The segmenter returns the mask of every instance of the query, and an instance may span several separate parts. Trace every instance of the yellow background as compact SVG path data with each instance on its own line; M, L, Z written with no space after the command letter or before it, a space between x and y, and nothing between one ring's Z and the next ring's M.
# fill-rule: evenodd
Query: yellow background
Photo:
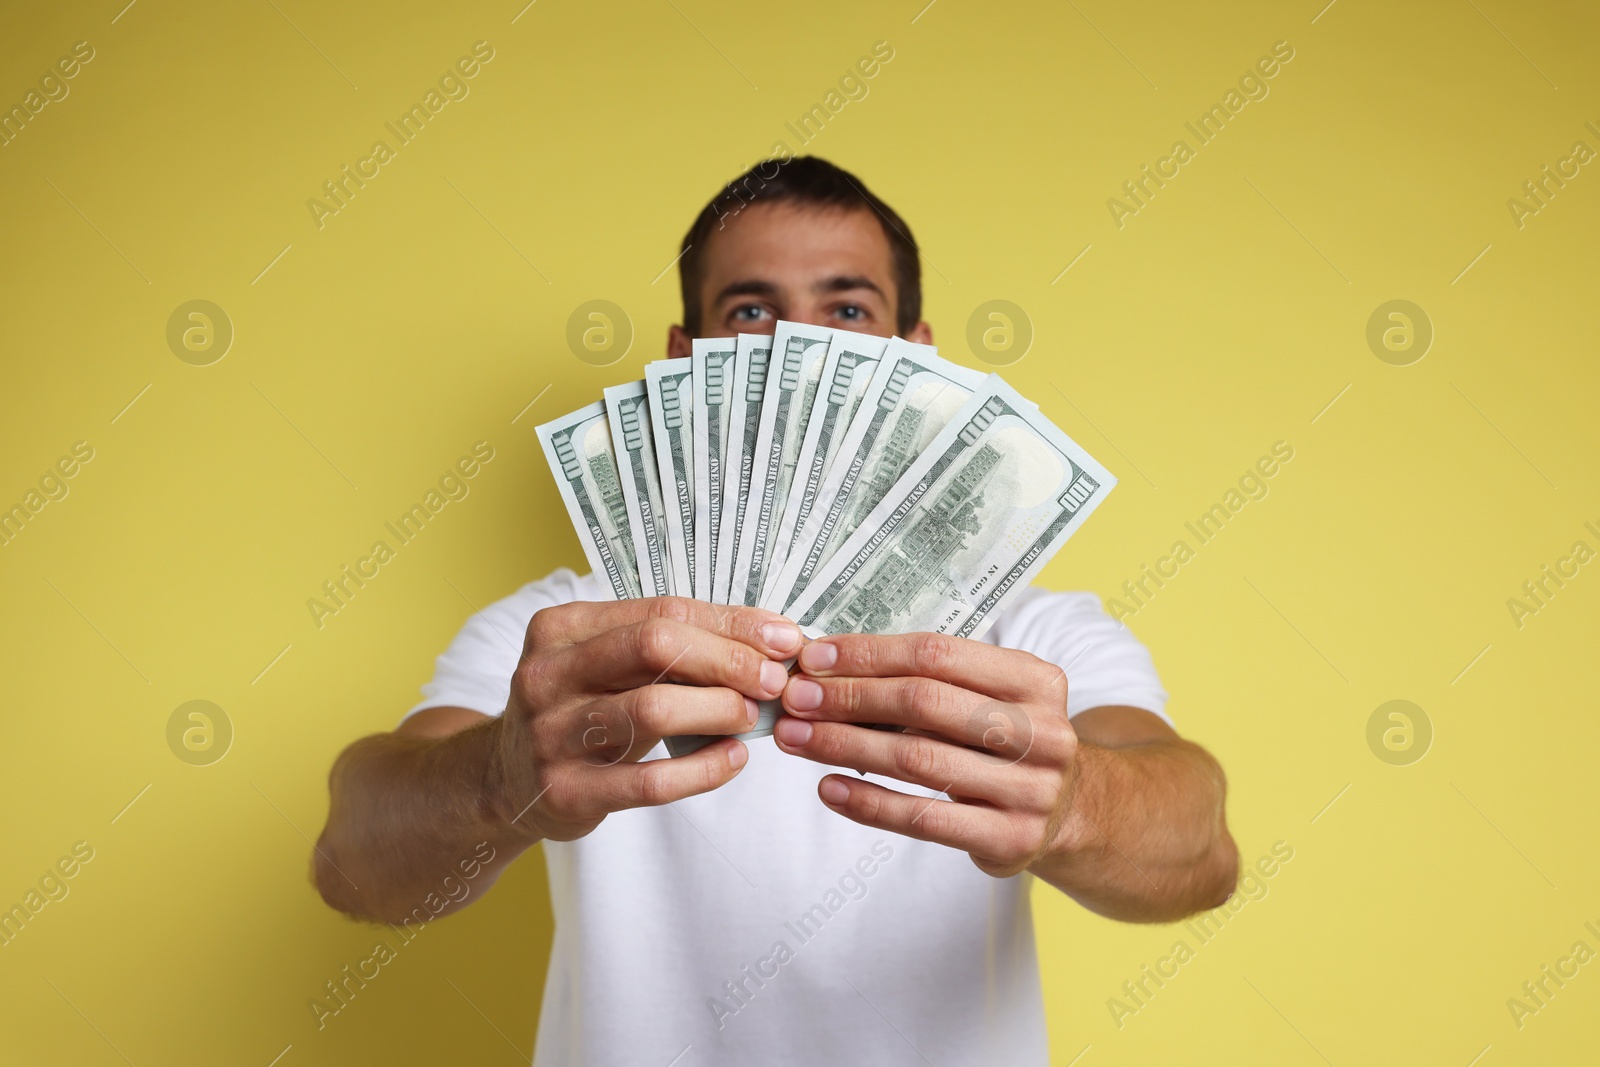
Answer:
M1590 564L1519 630L1505 602L1599 523L1594 318L1600 175L1592 163L1519 230L1505 202L1600 124L1594 5L1470 2L1113 6L813 3L788 10L687 0L386 5L357 12L296 0L230 5L109 2L11 8L0 33L0 102L15 103L79 39L97 55L0 155L5 254L0 259L0 501L9 508L79 439L96 455L0 554L6 681L0 904L20 899L80 839L96 856L0 955L6 1063L524 1062L531 1049L551 927L541 859L528 856L482 904L435 925L319 1033L306 1001L377 938L322 906L306 878L332 757L354 737L392 726L470 610L579 555L533 429L641 372L677 315L674 254L695 208L776 142L879 39L895 56L808 146L858 173L910 221L924 249L927 311L943 351L974 366L965 324L980 302L1010 299L1032 319L1033 348L1004 374L1121 477L1121 487L1045 574L1047 584L1116 594L1280 439L1295 459L1129 623L1153 650L1181 729L1216 752L1230 774L1230 821L1247 863L1287 841L1295 858L1137 1014L1116 1026L1106 1002L1185 933L1109 923L1042 888L1035 902L1055 1063L1576 1064L1594 1056L1600 965L1592 962L1519 1030L1505 1002L1600 921L1594 766L1600 565ZM472 487L319 631L305 603L479 439L497 450ZM480 39L496 50L469 89L319 231L305 204ZM1296 56L1139 214L1117 229L1105 203L1281 39ZM637 335L623 360L593 368L567 350L568 314L597 297L625 307ZM180 763L165 741L168 716L191 699L214 700L234 724L232 751L209 767ZM1366 345L1367 317L1396 297L1421 305L1437 334L1420 363L1391 367ZM237 336L219 363L191 367L167 348L167 317L194 298L224 307ZM1388 766L1368 750L1366 720L1391 698L1423 707L1435 736L1421 762Z

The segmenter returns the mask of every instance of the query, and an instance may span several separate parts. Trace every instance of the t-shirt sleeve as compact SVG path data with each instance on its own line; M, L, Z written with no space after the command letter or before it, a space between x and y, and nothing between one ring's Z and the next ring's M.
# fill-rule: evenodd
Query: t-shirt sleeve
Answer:
M1173 725L1166 709L1167 697L1148 650L1123 623L1107 615L1095 594L1084 592L1052 592L1031 586L996 622L985 638L1002 646L1024 650L1060 666L1068 678L1067 710L1070 717L1097 706L1130 706L1148 710Z
M533 615L540 609L589 597L582 578L563 568L540 580L528 584L470 616L446 649L436 659L433 677L420 688L424 699L408 710L404 718L430 707L451 706L462 707L495 717L502 714L507 703L511 678L520 660L527 627Z

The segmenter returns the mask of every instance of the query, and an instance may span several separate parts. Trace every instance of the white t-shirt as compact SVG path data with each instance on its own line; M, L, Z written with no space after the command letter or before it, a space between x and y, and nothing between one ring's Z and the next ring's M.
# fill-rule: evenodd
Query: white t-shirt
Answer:
M965 853L856 824L824 808L815 791L822 775L838 770L786 754L768 738L750 741L748 765L725 787L666 806L619 811L579 841L544 843L556 927L533 1061L540 1067L865 1063L970 1067L1046 1065L1048 1049L1029 902L1030 874L998 880L980 871ZM1147 650L1088 593L1055 593L1026 589L988 631L985 641L1028 651L1062 666L1068 676L1068 714L1107 704L1143 707L1165 718L1165 695ZM417 707L457 706L496 716L503 711L529 619L541 607L604 597L593 577L561 569L472 616L442 655ZM935 792L869 774L867 780L923 797Z

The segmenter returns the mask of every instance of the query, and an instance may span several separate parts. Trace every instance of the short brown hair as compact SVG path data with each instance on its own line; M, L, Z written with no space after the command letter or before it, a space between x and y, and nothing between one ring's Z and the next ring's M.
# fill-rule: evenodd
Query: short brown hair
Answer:
M757 164L731 182L704 207L683 239L679 261L684 327L691 336L698 336L702 325L700 291L704 276L702 257L711 234L725 225L725 221L754 203L789 203L848 210L871 208L878 218L890 247L897 292L896 327L901 336L909 333L921 319L920 263L917 244L904 220L850 173L819 157L801 156L782 160L770 159Z

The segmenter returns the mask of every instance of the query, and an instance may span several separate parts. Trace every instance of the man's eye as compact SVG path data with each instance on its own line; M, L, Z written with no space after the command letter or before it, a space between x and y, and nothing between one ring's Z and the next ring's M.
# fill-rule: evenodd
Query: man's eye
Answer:
M758 322L763 320L769 314L763 306L751 304L737 307L732 311L731 316L734 321L745 323Z
M836 309L835 315L847 321L856 322L865 320L868 316L865 309L857 305L847 305Z

